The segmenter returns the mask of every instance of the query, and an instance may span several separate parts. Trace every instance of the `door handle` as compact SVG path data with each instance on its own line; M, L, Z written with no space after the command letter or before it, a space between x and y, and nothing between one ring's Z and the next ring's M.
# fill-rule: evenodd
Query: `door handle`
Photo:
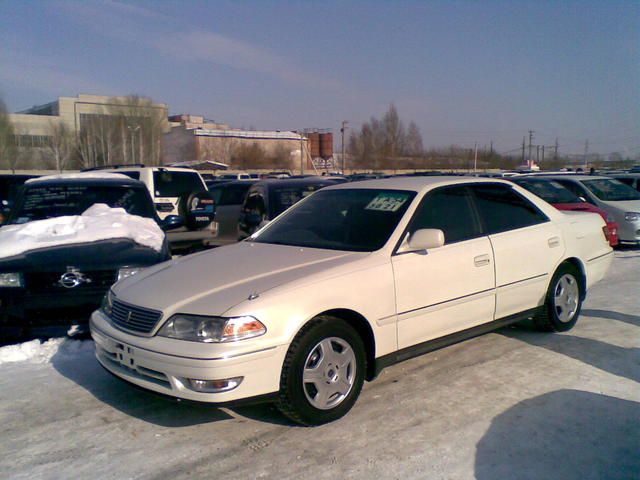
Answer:
M555 236L548 239L548 244L550 248L552 248L560 246L560 238L556 236Z
M476 267L481 267L490 264L490 256L487 254L483 254L485 255L481 255L474 257L474 263Z

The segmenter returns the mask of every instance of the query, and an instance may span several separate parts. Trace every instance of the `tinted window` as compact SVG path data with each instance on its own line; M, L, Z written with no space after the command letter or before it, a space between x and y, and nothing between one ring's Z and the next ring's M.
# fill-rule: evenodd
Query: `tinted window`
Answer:
M525 227L545 222L549 219L531 203L516 192L510 187L502 185L473 185L471 187L475 194L476 204L488 234L493 234Z
M129 177L136 180L140 180L140 172L138 171L118 171L114 173L120 173Z
M303 186L283 187L273 186L270 192L270 218L274 218L281 213L302 199L319 189L327 185L328 184L322 184L318 185L314 184L308 184Z
M385 244L415 196L415 192L391 190L363 189L345 189L341 190L322 190L314 194L304 202L293 208L273 223L256 238L256 242L350 251L372 251L380 249Z
M161 171L153 171L155 195L161 197L178 197L184 194L189 194L193 192L201 192L206 191L206 189L197 173L189 172Z
M586 193L584 188L576 182L569 180L563 180L559 179L554 181L559 183L565 187L577 196L583 198L590 203L594 203Z
M617 201L640 200L640 194L627 185L625 185L614 179L595 179L581 181L595 196L604 201Z
M128 213L145 217L154 218L154 213L151 207L151 201L145 188L140 188L109 186L64 185L60 186L34 186L26 189L20 203L12 215L11 223L24 223L30 221L62 216L67 215L80 215L93 204L103 203L113 208L124 208Z
M562 185L554 181L544 180L523 179L513 181L518 185L533 193L549 203L554 204L582 203L579 197Z
M212 187L210 191L214 198L215 203L219 206L232 205L242 205L246 194L252 183L247 182L247 184L240 185L240 184Z
M445 243L448 244L481 236L481 231L472 208L470 193L466 187L450 187L439 189L427 195L413 218L409 232L413 233L419 229L433 228L443 230L445 237Z

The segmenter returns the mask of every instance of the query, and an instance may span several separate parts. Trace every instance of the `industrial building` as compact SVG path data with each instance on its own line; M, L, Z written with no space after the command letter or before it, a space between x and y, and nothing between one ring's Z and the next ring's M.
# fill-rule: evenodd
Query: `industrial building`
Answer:
M226 124L209 120L202 116L186 114L168 116L168 105L134 97L112 97L82 94L75 97L60 97L56 101L9 115L14 131L16 145L25 159L22 168L52 167L47 151L55 136L62 132L73 139L75 160L66 163L65 168L79 168L124 163L166 164L210 162L239 169L243 153L252 148L267 159L278 157L278 167L297 171L302 167L307 173L333 168L333 136L329 130L309 129L298 131L275 131L235 129Z

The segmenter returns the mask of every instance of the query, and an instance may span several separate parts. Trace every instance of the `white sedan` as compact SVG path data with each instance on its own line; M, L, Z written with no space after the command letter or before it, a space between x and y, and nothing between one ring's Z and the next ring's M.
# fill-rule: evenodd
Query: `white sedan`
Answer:
M337 185L318 191L284 213L244 242L192 255L154 266L115 284L90 322L98 361L110 372L133 384L174 397L222 405L245 401L274 400L285 415L302 424L317 425L340 418L353 407L365 380L373 380L383 367L530 317L544 331L567 331L575 324L588 288L604 276L614 256L604 233L605 223L598 214L559 211L517 185L498 180L457 177L405 177Z

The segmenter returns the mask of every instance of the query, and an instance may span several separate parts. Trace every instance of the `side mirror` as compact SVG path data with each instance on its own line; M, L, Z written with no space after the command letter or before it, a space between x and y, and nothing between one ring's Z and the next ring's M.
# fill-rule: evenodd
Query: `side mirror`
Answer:
M408 251L422 251L440 247L444 245L445 239L443 231L439 229L419 229L410 236L407 243L409 248Z
M185 225L185 221L183 217L176 215L168 215L165 219L161 221L160 226L163 231L166 231L179 228Z

